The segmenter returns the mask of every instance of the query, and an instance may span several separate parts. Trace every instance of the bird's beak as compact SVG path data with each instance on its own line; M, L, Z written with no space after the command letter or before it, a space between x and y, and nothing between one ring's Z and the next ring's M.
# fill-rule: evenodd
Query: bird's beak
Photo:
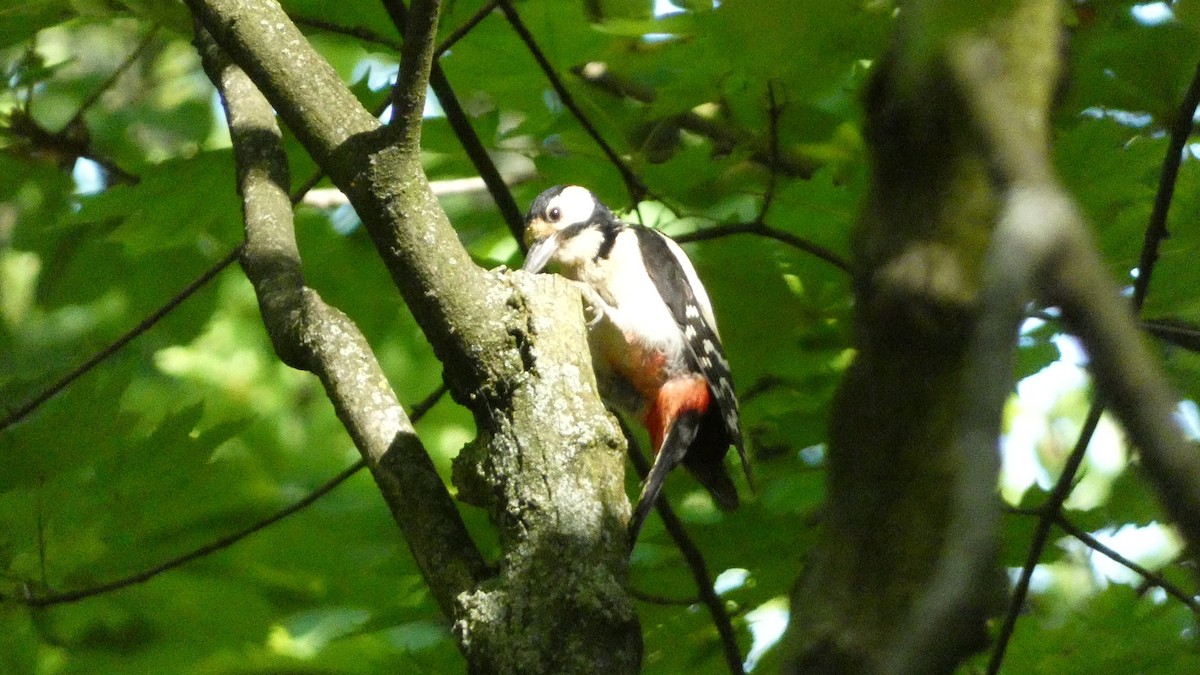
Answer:
M536 273L540 271L547 265L559 248L560 244L557 232L547 237L531 242L522 269L527 272Z

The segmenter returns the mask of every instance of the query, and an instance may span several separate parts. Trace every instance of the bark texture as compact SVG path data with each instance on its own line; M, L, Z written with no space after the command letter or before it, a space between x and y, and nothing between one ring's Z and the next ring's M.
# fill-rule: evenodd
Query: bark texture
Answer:
M1196 459L1170 421L1173 400L1158 369L1140 342L1131 314L1106 274L1079 213L1054 176L1049 156L1049 111L1060 80L1063 34L1058 0L1011 0L982 7L943 0L902 2L893 48L877 66L866 98L873 181L855 237L856 346L859 351L835 401L830 437L829 502L823 536L792 596L792 619L786 639L787 672L948 673L986 644L985 618L998 607L1003 580L995 569L999 510L995 494L1002 409L1012 384L1017 328L1030 301L1058 305L1092 356L1091 369L1103 393L1131 434L1168 510L1194 544L1199 541L1200 495Z
M472 672L532 673L637 672L641 656L641 635L634 608L624 590L627 501L623 488L623 438L600 402L588 358L578 291L559 280L504 271L485 272L471 261L431 191L420 163L420 124L434 48L439 2L415 0L408 16L393 123L385 127L363 109L273 0L188 0L199 25L245 74L223 83L232 119L245 131L236 135L247 222L246 271L254 282L269 334L283 361L319 374L339 415L363 453L433 593L460 638L460 646ZM305 286L286 204L286 175L270 111L275 110L357 210L403 297L443 364L453 397L474 412L479 435L456 462L455 477L464 498L488 509L500 533L502 556L491 564L484 563L363 338L348 319Z

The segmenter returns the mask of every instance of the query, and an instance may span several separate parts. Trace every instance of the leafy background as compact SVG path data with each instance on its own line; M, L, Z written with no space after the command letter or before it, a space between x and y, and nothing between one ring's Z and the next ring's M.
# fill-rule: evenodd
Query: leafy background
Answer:
M361 472L279 522L143 583L81 599L53 598L142 572L256 524L316 491L358 458L314 378L281 365L270 350L249 285L238 270L221 266L240 242L240 213L222 110L193 50L187 10L172 0L6 0L0 4L0 59L7 79L0 93L0 592L0 671L17 673L168 672L459 672L465 666L371 480ZM885 0L679 0L675 5L639 0L526 0L515 5L567 95L563 96L501 13L492 11L441 57L447 77L522 207L552 183L584 183L613 206L685 240L713 300L741 394L760 490L735 514L721 515L688 477L674 476L667 488L730 608L751 666L770 672L779 661L770 646L787 616L786 596L820 523L824 429L834 388L849 359L850 286L846 270L794 244L800 239L843 261L866 180L859 91L885 45L896 7ZM1115 428L1098 434L1068 516L1077 527L1163 575L1150 584L1061 529L1043 555L1003 664L1004 673L1195 672L1200 662L1193 577ZM1055 125L1059 173L1092 221L1115 279L1131 284L1169 138L1200 54L1200 2L1077 1L1070 4L1070 65ZM296 209L307 282L359 324L403 400L415 404L440 387L441 370L348 207L307 200ZM1028 324L1021 355L1022 394L1011 406L1003 494L1016 506L1043 500L1077 435L1088 404L1078 357L1051 322ZM645 672L724 672L719 640L688 569L658 520L651 517L630 565L646 641ZM396 67L397 36L379 2L291 0L283 5L367 106L379 110ZM1189 330L1200 323L1200 194L1199 145L1188 145L1145 315ZM443 203L476 260L486 267L520 264L518 247L485 191L450 189L476 172L434 101L424 130L429 178L448 189ZM156 323L16 423L12 414L216 267L221 270ZM448 483L450 460L473 433L469 414L442 399L416 425ZM1156 343L1177 388L1189 402L1200 395L1200 360L1179 340ZM1015 570L1028 556L1035 517L1016 508L1005 520L1004 563ZM447 38L485 6L480 0L455 0L445 6L441 32ZM296 184L317 171L293 138L287 140ZM463 505L467 525L482 543L494 540L484 514ZM578 110L625 165L624 176L581 123Z

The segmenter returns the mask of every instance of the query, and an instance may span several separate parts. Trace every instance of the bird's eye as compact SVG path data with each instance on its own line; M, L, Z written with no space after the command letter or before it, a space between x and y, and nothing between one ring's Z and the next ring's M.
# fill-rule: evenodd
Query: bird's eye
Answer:
M562 216L562 210L558 207L551 207L547 213L547 216L550 222L556 222L560 220Z

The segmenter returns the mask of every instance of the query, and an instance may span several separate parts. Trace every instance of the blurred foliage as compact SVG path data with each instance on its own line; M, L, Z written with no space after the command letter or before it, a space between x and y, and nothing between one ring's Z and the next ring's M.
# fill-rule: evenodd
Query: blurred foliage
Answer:
M358 457L314 378L279 365L263 332L252 293L237 269L223 272L154 327L0 436L0 673L460 672L458 652L370 478L359 474L310 507L228 548L130 588L64 605L30 610L18 598L88 588L149 568L264 518L312 491ZM222 111L190 45L190 21L181 4L167 0L4 1L0 62L7 77L0 98L0 412L5 416L163 304L238 245L240 217ZM860 130L859 91L886 42L896 7L888 0L686 0L657 10L650 0L525 0L516 6L575 101L651 194L631 214L676 235L754 219L848 257L848 233L867 180ZM839 375L849 361L850 284L844 271L772 238L741 234L687 245L714 301L740 391L760 488L736 514L720 514L687 476L673 476L667 488L714 574L733 569L723 590L744 652L754 643L763 670L778 666L767 635L816 531L822 499L825 422ZM1130 284L1158 180L1168 129L1200 55L1200 1L1175 1L1162 21L1146 21L1143 6L1122 0L1075 0L1069 28L1071 64L1056 122L1056 154L1062 177L1094 224L1115 278ZM512 189L520 205L554 183L585 183L618 210L635 206L620 175L563 104L501 13L492 12L442 58L442 65L481 138L503 170L520 178ZM1028 612L1019 622L1004 672L1196 672L1195 617L1180 603L1109 584L1074 547L1048 551ZM348 208L303 205L295 219L309 284L359 323L404 401L417 402L441 384L441 370ZM651 518L631 562L631 587L668 603L642 602L647 673L724 672L717 636L687 568L657 519ZM379 2L283 3L360 98L373 110L383 100L398 38ZM1146 315L1199 325L1200 167L1193 144L1186 155ZM475 259L487 266L519 264L516 248L485 192L448 192L443 202ZM1091 532L1162 520L1154 499L1133 467L1102 479L1099 503L1071 516ZM447 481L450 459L473 434L469 414L443 400L417 426ZM473 169L443 117L433 116L424 135L431 181L471 177ZM1036 374L1058 357L1053 322L1025 333L1020 374ZM1160 353L1184 397L1200 398L1200 360L1190 351L1164 346ZM1038 410L1069 444L1085 408L1077 387ZM1013 488L1026 507L1040 502L1056 470L1046 435L1034 435L1041 476ZM1005 530L1004 561L1015 567L1025 558L1034 518L1012 514ZM446 37L482 7L482 0L446 2L441 31ZM297 184L316 170L294 139L286 139ZM483 514L463 506L468 525L483 543L494 540ZM609 86L573 75L586 64L603 64ZM1195 580L1169 564L1164 573L1187 589Z

